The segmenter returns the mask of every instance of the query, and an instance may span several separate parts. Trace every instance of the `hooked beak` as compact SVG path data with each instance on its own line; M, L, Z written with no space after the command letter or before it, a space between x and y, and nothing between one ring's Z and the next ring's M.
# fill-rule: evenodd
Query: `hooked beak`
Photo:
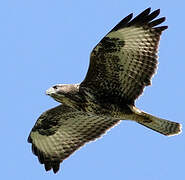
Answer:
M50 95L54 93L55 93L55 91L53 87L52 87L47 90L46 91L46 95Z

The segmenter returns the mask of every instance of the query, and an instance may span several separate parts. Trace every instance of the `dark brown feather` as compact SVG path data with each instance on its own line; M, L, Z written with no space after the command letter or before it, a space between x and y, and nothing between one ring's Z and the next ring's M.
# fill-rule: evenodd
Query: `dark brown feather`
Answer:
M108 117L100 116L85 112L77 110L67 106L60 105L60 106L51 109L42 114L38 119L29 136L29 140L32 144L32 148L34 155L38 156L39 162L45 166L45 170L48 171L52 169L54 173L58 172L60 163L69 156L80 147L86 143L90 141L94 140L99 137L103 134L109 129L119 122L119 120ZM53 122L57 122L57 126L46 126L46 123L51 124ZM51 134L47 132L52 132ZM51 131L48 130L51 129Z
M136 98L138 98L142 94L144 87L151 84L151 79L155 72L157 67L157 58L158 46L160 38L162 31L166 29L168 26L155 27L165 21L164 17L154 20L159 15L160 11L159 9L151 13L150 12L150 7L131 20L132 14L126 17L107 34L92 51L90 61L90 65L86 76L84 80L81 84L81 87L89 88L93 94L97 98L103 102L108 97L115 97L115 99L112 98L112 103L130 104L134 104ZM116 100L119 99L119 102Z

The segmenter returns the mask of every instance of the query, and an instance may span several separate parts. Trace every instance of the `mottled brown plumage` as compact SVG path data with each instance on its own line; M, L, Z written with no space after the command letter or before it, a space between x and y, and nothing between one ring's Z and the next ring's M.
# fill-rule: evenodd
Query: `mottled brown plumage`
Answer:
M32 151L38 158L41 164L44 164L46 171L53 169L54 173L58 171L61 162L86 143L99 137L112 127L122 120L132 120L158 132L165 135L175 135L181 132L181 125L178 123L159 118L146 113L140 110L135 107L135 101L142 93L145 86L151 85L151 79L155 72L157 67L157 52L160 36L167 26L157 26L166 20L164 17L154 20L159 14L161 10L157 10L150 13L150 7L132 20L132 13L125 18L108 33L98 44L91 53L90 60L90 65L86 76L83 82L79 84L66 84L56 85L45 92L62 104L45 112L39 117L28 138L28 142L32 143Z
M162 23L165 19L164 17L151 22L155 17L159 15L159 9L150 14L150 9L146 9L145 11L131 21L132 14L123 19L111 32L107 34L93 50L91 54L90 66L87 74L85 79L82 83L82 86L87 86L92 89L92 92L101 96L112 96L116 95L121 100L130 104L134 104L135 99L143 92L144 87L151 84L151 78L155 72L157 65L157 50L160 36L163 30L168 26L154 27Z

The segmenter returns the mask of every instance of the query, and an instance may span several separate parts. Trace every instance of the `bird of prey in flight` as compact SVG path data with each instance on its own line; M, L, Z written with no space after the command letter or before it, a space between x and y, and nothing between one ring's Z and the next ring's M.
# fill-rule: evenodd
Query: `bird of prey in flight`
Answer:
M159 9L152 12L150 8L148 8L132 20L133 13L129 15L119 22L93 49L90 56L90 63L88 71L84 80L78 84L59 84L47 89L46 94L50 96L62 104L45 112L39 117L28 138L28 142L32 144L32 151L38 158L41 164L44 164L46 171L51 170L55 173L59 170L60 163L75 151L86 143L90 141L94 140L102 135L109 129L122 120L131 120L136 122L162 134L168 136L179 134L181 131L181 124L167 120L159 118L142 111L135 107L135 101L142 93L145 86L151 85L151 79L156 70L158 62L157 60L158 46L161 34L168 26L158 26L165 21L165 17L156 19L160 12Z

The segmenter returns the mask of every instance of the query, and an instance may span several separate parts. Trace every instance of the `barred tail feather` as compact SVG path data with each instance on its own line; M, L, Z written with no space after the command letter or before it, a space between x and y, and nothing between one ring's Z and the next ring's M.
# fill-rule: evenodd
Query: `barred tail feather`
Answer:
M149 128L162 134L167 136L171 136L176 135L181 133L181 128L182 128L181 124L167 120L159 118L149 114L143 112L140 114L143 114L143 118L142 118L138 121L137 121L138 123L143 125Z

